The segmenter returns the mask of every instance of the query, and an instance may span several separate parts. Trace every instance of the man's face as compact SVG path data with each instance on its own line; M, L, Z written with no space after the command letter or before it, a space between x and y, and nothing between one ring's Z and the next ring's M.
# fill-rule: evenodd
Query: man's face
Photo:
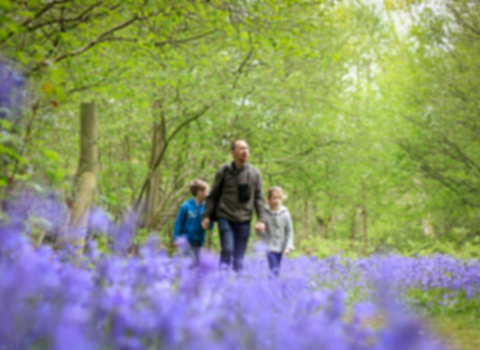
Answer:
M235 145L234 151L233 149L232 151L232 155L234 159L239 161L243 163L247 163L249 156L249 151L248 146L245 142L241 141L237 141Z

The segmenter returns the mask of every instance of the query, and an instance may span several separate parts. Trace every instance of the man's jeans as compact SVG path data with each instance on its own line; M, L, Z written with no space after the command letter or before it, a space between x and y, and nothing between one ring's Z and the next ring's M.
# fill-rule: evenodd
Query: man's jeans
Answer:
M218 225L220 233L221 250L220 263L223 264L230 265L233 256L233 269L236 271L240 271L243 267L243 261L247 246L250 233L250 221L239 223L231 222L223 218L218 218Z

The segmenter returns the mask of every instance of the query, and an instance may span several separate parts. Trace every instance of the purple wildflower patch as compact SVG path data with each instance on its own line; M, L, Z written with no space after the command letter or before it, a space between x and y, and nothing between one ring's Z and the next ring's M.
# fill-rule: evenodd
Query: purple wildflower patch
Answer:
M269 278L266 260L262 254L250 256L241 275L219 268L217 257L205 251L198 267L192 269L188 258L176 257L170 258L158 248L158 243L153 236L140 251L139 258L116 254L106 255L92 253L85 257L90 262L81 264L71 259L62 259L60 253L47 248L35 249L19 235L12 234L10 240L16 251L14 256L2 248L0 259L0 333L4 349L58 349L75 347L85 349L307 349L364 350L444 349L440 343L427 333L423 324L402 306L402 296L411 288L442 288L450 293L462 291L476 298L480 291L480 265L477 261L465 262L440 255L416 259L397 256L376 256L354 260L332 257L328 259L302 258L285 260L280 278ZM375 328L369 320L380 319Z

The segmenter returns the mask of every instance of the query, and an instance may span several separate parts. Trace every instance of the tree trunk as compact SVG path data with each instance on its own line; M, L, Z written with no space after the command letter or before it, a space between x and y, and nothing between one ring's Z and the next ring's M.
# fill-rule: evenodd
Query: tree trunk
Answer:
M422 224L424 231L424 235L429 238L435 238L435 232L434 228L431 223L432 222L431 217L431 213L427 213L426 218L422 219ZM418 194L418 202L421 209L425 209L425 204L424 204L426 196L426 194L423 189L423 184L421 180L416 177L414 179L415 184L419 187Z
M329 227L333 233L335 239L338 239L338 235L335 226L335 219L333 214L333 210L330 206L329 211Z
M368 248L368 219L366 205L364 204L363 203L361 208L362 224L364 238L364 241L365 249Z
M306 237L308 237L308 230L309 214L309 210L308 201L306 200L304 200L304 205L303 224L303 228L304 234L302 234Z
M435 238L436 236L434 226L430 223L432 222L431 217L431 213L427 213L427 217L426 218L422 220L423 227L425 236L429 238Z
M149 167L150 175L145 193L145 197L143 209L143 214L142 227L150 227L155 219L156 209L158 201L159 191L159 186L161 178L161 172L159 168L155 168L155 163L160 156L165 146L165 139L164 124L160 122L153 122L153 129L151 155L149 163Z
M88 219L90 208L93 203L96 187L96 177L98 158L98 148L97 144L98 126L98 108L95 102L81 104L80 139L80 152L79 163L76 175L74 194L66 239L68 243L76 247L78 256L83 253L88 225Z
M134 176L133 163L131 147L130 136L129 136L131 131L128 129L124 136L123 151L124 149L124 158L127 164L128 168L126 176L128 185L130 189L131 193L130 198L130 202L133 203L135 199L135 187ZM130 124L130 116L127 120L128 124Z
M320 226L320 231L319 231L321 238L325 239L327 238L328 228L328 227L326 223L320 215L317 215L316 218L317 221Z
M354 208L354 210L351 223L351 237L350 237L352 241L356 239L357 223L357 215L358 211L357 208Z
M162 160L167 145L166 134L166 115L165 110L166 98L167 94L165 85L161 90L154 86L159 94L154 100L152 104L153 123L152 124L152 141L150 158L149 163L149 174L145 184L145 190L143 202L140 203L141 225L142 228L151 228L155 219L156 209L158 201L161 173L159 165Z

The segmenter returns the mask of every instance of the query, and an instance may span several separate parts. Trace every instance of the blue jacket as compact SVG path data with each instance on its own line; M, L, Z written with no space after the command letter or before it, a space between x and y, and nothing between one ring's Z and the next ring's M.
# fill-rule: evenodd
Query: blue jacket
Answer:
M183 235L187 237L190 244L199 245L203 245L205 240L205 230L201 226L201 216L203 213L205 208L205 204L198 205L194 198L191 198L182 204L178 213L174 227L174 242L179 237ZM210 229L214 226L212 221Z

